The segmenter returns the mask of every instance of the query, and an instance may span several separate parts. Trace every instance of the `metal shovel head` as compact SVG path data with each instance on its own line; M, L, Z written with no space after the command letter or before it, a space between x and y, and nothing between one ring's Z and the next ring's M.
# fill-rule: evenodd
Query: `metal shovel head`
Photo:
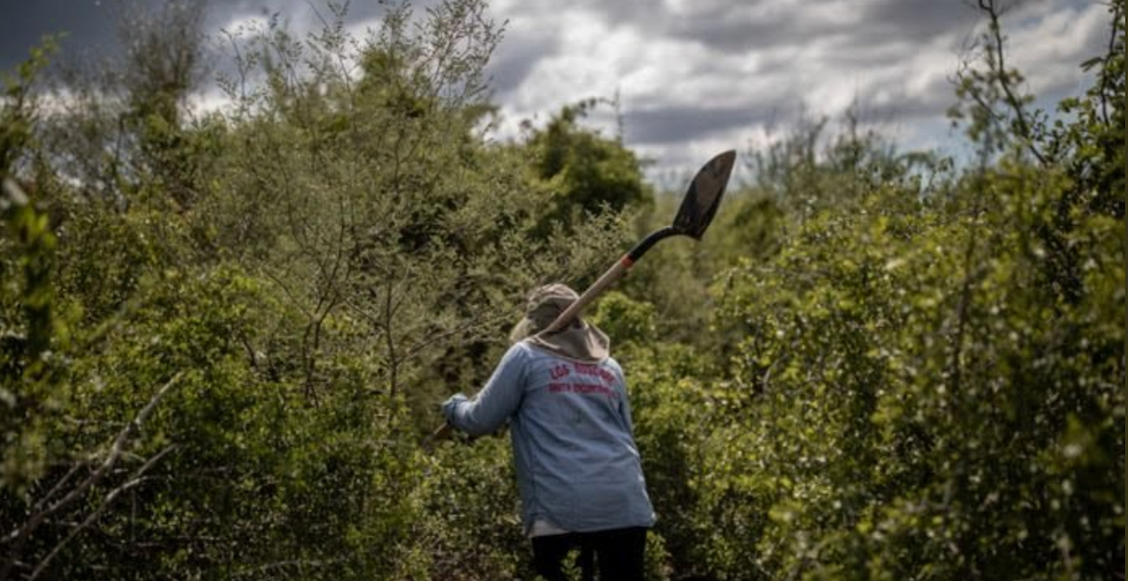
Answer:
M712 220L720 204L734 164L736 155L735 150L729 150L716 156L702 167L692 181L672 226L677 234L686 235L699 240Z

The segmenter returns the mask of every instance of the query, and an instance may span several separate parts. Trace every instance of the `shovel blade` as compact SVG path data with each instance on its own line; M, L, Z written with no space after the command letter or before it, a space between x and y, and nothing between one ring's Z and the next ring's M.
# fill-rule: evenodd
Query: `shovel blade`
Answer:
M692 181L672 226L676 233L700 239L712 220L720 204L734 164L736 155L735 150L729 150L716 156L702 167Z

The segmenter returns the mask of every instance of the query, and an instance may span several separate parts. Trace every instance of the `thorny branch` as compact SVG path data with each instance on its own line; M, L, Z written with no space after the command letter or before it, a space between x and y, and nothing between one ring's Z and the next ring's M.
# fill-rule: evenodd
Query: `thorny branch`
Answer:
M47 496L35 504L35 511L23 525L17 527L0 539L0 543L11 544L8 560L0 567L0 580L8 579L12 569L19 560L23 548L30 535L51 515L76 501L108 473L124 453L129 438L135 434L152 413L157 405L178 382L183 374L183 370L172 377L116 436L109 452L99 467L68 493L57 501L45 506L45 500L56 494L61 488L60 483L51 488ZM64 482L73 475L75 468L62 478ZM166 452L162 452L149 461L158 459Z
M142 476L163 457L175 449L177 445L169 445L158 453L149 458L125 483L119 486L106 495L101 505L77 526L60 542L50 552L35 568L28 579L33 580L39 576L59 552L75 537L94 522L114 501L121 493L134 487L143 482Z

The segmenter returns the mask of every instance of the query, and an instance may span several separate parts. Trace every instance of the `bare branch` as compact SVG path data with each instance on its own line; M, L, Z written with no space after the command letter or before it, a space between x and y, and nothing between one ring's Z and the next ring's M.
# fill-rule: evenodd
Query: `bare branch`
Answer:
M979 8L985 12L990 20L990 29L991 39L994 44L993 51L997 59L997 68L996 75L997 81L1004 94L1007 104L1015 115L1018 131L1021 137L1026 143L1026 147L1038 160L1043 166L1047 166L1049 161L1042 152L1035 147L1029 122L1022 102L1015 94L1010 81L1010 76L1006 68L1004 39L999 22L1003 10L997 6L995 0L979 0Z
M156 406L179 380L183 374L183 370L172 377L151 399L130 423L126 425L116 437L110 450L102 464L83 481L57 502L34 513L23 525L16 528L0 540L4 543L12 543L9 560L0 567L0 579L6 579L12 567L18 559L24 544L32 532L49 516L79 499L85 492L102 479L105 474L111 470L123 453L128 439L136 432L152 413Z
M487 328L512 317L512 313L508 309L480 319L470 319L463 324L455 326L441 333L425 335L422 339L414 343L406 349L401 361L405 362L410 361L421 355L429 349L451 337L482 326L484 320Z
M175 449L177 445L173 444L165 448L150 458L134 472L130 479L107 494L101 505L77 526L61 541L51 551L35 568L28 579L33 580L37 578L61 550L76 536L82 531L90 526L113 502L121 493L138 485L143 482L142 476L163 457Z
M1114 4L1112 12L1111 27L1106 55L1104 59L1107 67L1107 63L1115 54L1117 49L1116 44L1117 37L1123 16L1122 4ZM1100 102L1100 108L1103 122L1107 125L1111 122L1108 115L1108 96L1107 98L1109 75L1103 71L1100 73L1100 81L1101 87L1099 92Z
M46 505L48 501L61 491L64 485L77 473L80 468L87 465L88 462L82 461L74 464L62 478L58 480L52 488L42 497L37 501L33 507L34 512L40 510Z

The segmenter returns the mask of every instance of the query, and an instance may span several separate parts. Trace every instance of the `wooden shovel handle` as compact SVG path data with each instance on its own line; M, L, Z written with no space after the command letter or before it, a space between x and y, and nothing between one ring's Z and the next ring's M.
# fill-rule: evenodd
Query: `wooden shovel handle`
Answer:
M575 301L568 306L542 333L552 333L564 328L589 304L617 280L622 277L629 268L634 264L629 254L626 254L610 268Z
M434 431L433 431L429 438L431 442L443 441L449 438L453 432L453 427L449 422L445 422Z
M608 269L597 281L584 291L582 295L566 309L548 326L540 333L552 333L564 328L589 304L613 283L620 278L651 248L659 241L665 238L682 233L672 225L652 232Z

